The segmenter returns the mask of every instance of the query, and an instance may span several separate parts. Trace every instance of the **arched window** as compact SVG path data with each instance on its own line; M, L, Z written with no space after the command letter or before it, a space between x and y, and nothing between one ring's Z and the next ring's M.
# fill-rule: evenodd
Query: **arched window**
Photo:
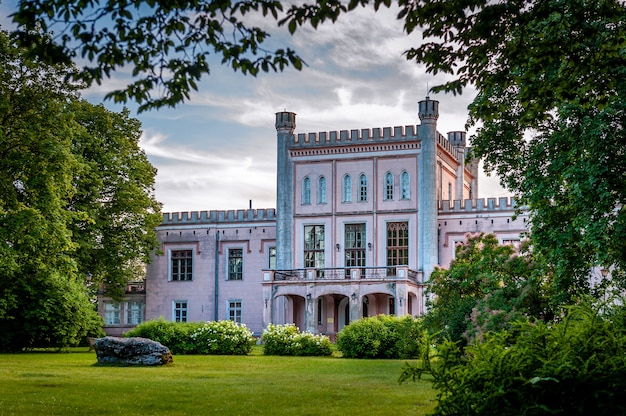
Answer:
M327 192L326 179L324 176L320 176L318 180L318 203L321 204L326 204L327 202Z
M364 173L359 176L359 201L367 201L367 191L368 193L367 184L367 177Z
M410 177L408 173L409 172L403 171L401 175L401 199L410 199Z
M350 175L346 174L343 179L343 187L342 198L343 202L352 202L352 184L351 177Z
M307 176L303 178L302 189L302 204L310 204L311 202L311 182L310 178Z
M394 178L392 173L388 172L385 175L385 190L384 199L387 200L393 200L394 198Z

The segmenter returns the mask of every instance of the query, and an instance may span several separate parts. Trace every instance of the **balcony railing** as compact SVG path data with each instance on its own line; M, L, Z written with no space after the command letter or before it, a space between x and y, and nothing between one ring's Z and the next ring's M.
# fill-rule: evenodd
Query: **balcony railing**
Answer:
M344 268L301 269L283 270L264 270L264 280L281 281L299 281L322 280L326 281L371 279L380 280L395 280L404 278L419 283L423 283L423 277L422 272L409 269L407 266L390 266L388 267L366 267Z

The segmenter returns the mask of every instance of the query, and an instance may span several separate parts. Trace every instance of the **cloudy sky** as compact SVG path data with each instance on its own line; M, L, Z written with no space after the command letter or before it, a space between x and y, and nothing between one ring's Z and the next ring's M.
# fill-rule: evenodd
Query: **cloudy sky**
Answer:
M345 16L334 24L324 24L316 30L303 27L292 37L283 29L274 29L268 48L290 46L309 64L300 71L290 68L279 74L262 74L256 77L244 76L216 63L211 67L211 75L204 77L190 100L174 109L154 110L137 115L135 104L126 105L142 123L144 133L140 144L158 170L156 181L156 196L163 204L163 212L247 208L251 199L253 208L273 208L275 204L276 145L275 112L287 110L297 113L297 133L419 124L416 104L427 95L427 88L445 81L446 77L427 75L424 68L406 60L401 52L421 42L421 34L406 35L392 10L383 10L376 13L368 9L361 9ZM475 94L469 90L460 96L440 94L430 96L440 102L439 131L443 133L464 128L467 117L467 106ZM100 104L105 93L120 85L124 73L120 72L107 82L86 92L83 97ZM479 197L507 195L494 177L487 178L483 173L479 185ZM7 19L12 5L6 1L0 5L0 24L5 30L11 27ZM107 101L105 105L114 111L122 108ZM260 26L270 23L259 21Z

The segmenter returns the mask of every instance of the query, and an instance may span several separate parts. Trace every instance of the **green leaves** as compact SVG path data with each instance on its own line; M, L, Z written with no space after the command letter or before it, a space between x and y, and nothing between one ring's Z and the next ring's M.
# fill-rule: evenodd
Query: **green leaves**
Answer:
M424 360L424 368L409 366L403 370L402 381L429 373L432 377L438 401L433 415L541 415L545 414L566 415L582 415L591 414L604 415L623 414L626 409L620 397L626 385L626 343L623 306L601 306L585 300L569 309L559 322L548 324L542 322L524 321L515 322L510 331L488 333L484 340L462 349L454 342L446 341L437 346L435 355Z
M449 338L456 342L464 343L483 336L486 332L508 327L512 320L522 318L533 318L548 321L552 316L548 303L548 282L549 272L541 260L524 243L519 254L511 245L499 245L496 236L480 234L468 237L467 241L456 248L456 257L451 263L449 269L436 269L431 275L429 292L433 295L430 299L425 323L432 333L438 333L440 338Z
M153 193L155 171L138 145L140 126L138 121L130 118L128 111L117 114L79 99L74 86L64 81L70 69L61 65L49 66L27 59L28 51L18 48L4 33L0 33L0 179L0 334L0 351L12 351L36 347L73 345L89 333L96 333L101 323L91 302L85 279L89 273L94 284L107 283L113 295L122 293L128 279L137 278L137 264L147 261L150 253L157 245L154 228L162 220Z
M180 1L175 3L147 1L118 2L94 1L74 3L63 0L20 1L19 9L12 17L20 26L18 33L21 45L30 47L33 54L48 63L68 62L77 54L91 63L71 74L73 78L87 84L100 83L114 71L128 66L132 69L133 79L125 88L108 93L107 98L123 104L132 99L140 104L139 112L155 108L172 107L188 99L191 91L197 89L197 84L203 75L211 73L207 60L210 55L220 56L223 63L237 71L254 76L260 72L281 71L290 65L300 70L305 62L293 51L284 48L271 51L261 47L270 35L265 30L249 24L248 15L260 14L277 20L283 6L279 1L263 0L225 1ZM54 30L57 34L49 41L43 41L47 32Z

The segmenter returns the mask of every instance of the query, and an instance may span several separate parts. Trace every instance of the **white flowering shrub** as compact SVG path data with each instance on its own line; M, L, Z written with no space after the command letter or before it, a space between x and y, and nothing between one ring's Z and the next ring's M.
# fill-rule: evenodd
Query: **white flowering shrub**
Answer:
M264 355L270 355L293 356L330 356L332 353L332 345L329 338L324 335L315 335L309 332L300 332L294 324L276 325L270 323L263 333L261 338L264 345Z
M252 332L246 326L229 320L223 320L221 321L212 321L204 323L198 328L190 333L190 338L195 347L195 354L228 355L245 355L250 353L255 342Z

